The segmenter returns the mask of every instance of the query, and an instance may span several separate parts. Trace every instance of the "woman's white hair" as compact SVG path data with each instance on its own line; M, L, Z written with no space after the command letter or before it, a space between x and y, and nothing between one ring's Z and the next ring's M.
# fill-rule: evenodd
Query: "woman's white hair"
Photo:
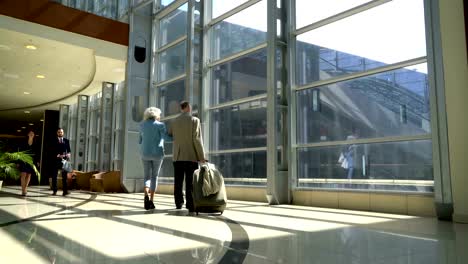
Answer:
M159 119L161 114L161 110L159 108L153 107L148 107L144 112L144 120L153 119Z

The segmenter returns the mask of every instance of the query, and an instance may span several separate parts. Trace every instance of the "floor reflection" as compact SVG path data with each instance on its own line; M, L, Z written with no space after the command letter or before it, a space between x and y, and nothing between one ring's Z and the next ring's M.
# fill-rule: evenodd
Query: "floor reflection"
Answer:
M204 215L187 217L187 210L174 210L172 195L157 195L155 199L157 209L148 211L142 208L142 194L98 194L86 192L74 192L68 197L51 197L47 188L31 187L26 198L19 197L20 188L7 186L0 191L0 243L2 247L0 263L215 263L430 263L467 263L468 227L447 222L440 222L435 219L377 213L286 205L275 206L239 201L231 201L223 216Z

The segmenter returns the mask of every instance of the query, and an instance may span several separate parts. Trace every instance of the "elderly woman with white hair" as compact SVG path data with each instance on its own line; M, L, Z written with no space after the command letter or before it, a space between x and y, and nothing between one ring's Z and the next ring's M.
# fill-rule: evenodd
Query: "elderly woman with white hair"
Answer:
M168 134L164 123L160 122L161 110L155 107L149 107L144 112L144 120L140 125L140 134L139 141L141 152L141 157L144 169L144 208L147 210L155 208L153 201L154 195L157 185L157 180L164 157L164 140L170 141L173 139ZM148 198L148 192L150 196Z

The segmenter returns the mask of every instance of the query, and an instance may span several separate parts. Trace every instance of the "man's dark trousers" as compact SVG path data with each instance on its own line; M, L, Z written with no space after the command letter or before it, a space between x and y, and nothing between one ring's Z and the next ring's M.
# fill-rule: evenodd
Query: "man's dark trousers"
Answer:
M185 188L186 207L190 212L194 212L194 208L192 192L193 186L192 187L193 178L193 174L196 169L198 169L198 162L188 161L173 161L175 182L174 183L174 193L175 203L177 208L181 208L184 203L184 199L182 189L185 176L186 190Z

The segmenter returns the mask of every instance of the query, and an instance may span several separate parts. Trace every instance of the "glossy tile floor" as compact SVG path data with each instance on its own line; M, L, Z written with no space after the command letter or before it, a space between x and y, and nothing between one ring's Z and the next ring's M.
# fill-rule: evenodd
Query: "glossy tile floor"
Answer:
M26 198L19 196L19 187L6 186L0 192L0 264L19 263L327 263L455 263L468 264L468 226L438 221L433 218L424 218L400 215L286 205L271 206L261 203L238 201L229 201L228 208L222 216L205 215L187 216L187 211L174 209L172 196L156 195L156 210L145 211L142 207L143 203L142 194L99 194L75 191L67 197L49 195L50 191L43 187L31 187Z

